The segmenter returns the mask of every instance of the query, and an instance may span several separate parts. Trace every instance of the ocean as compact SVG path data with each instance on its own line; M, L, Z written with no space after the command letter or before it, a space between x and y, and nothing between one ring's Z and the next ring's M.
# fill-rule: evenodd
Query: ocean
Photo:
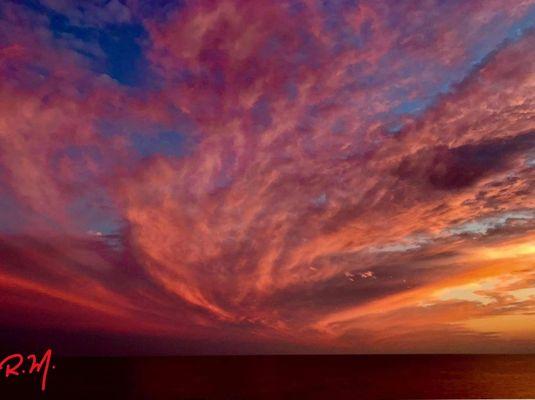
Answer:
M0 398L99 399L317 399L414 399L521 398L535 398L535 355L274 355L270 356L206 356L95 358L59 358L54 361L55 368L49 371L45 393L41 393L37 376L22 376L0 382Z

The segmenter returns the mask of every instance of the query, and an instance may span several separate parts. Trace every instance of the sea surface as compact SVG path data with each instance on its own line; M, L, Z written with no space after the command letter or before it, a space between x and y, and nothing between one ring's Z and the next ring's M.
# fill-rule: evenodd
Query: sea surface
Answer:
M0 382L0 398L21 399L27 398L58 399L290 399L390 399L535 398L535 355L302 355L282 355L278 356L195 356L139 358L59 358L54 361L55 369L49 371L46 392L41 393L37 376L23 376Z

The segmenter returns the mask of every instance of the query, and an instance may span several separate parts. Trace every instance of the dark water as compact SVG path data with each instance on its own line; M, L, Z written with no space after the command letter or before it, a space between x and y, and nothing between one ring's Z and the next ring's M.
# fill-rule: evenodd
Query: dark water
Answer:
M535 355L375 355L371 356L243 356L124 358L61 358L53 361L57 368L50 370L45 394L40 392L37 377L22 376L0 381L0 398L20 399L24 398L107 399L357 399L376 398L380 399L421 398L535 398Z

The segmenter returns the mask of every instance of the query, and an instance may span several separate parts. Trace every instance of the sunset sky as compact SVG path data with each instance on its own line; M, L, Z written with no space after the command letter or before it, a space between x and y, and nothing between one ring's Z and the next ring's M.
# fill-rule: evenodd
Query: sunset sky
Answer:
M0 2L0 338L3 346L36 344L56 347L58 352L101 354L252 353L535 352L535 0L413 1L304 0L272 1L29 0Z

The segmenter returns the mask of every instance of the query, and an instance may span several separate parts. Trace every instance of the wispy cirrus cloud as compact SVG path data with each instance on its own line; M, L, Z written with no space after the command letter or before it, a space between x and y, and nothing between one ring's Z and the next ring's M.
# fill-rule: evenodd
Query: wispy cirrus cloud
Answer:
M324 351L464 351L476 339L483 351L534 348L529 323L533 310L533 230L534 68L533 2L525 1L507 7L501 2L357 3L288 2L257 4L235 1L185 3L150 12L142 2L89 3L81 8L62 1L3 4L0 23L0 105L0 153L2 270L0 277L7 324L170 337L179 340L232 340L234 352L250 336L262 352L276 348L276 343ZM508 330L506 322L523 317L527 323ZM46 312L47 321L31 322L36 312Z

